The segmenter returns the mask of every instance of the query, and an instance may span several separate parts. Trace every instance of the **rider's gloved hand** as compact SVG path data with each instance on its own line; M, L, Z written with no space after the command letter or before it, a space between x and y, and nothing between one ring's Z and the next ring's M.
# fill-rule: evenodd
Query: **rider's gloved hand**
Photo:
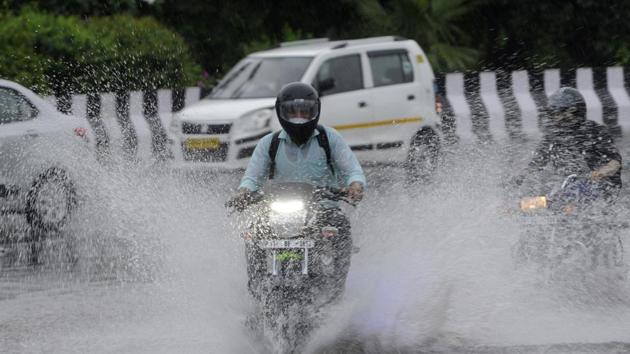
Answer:
M359 182L352 182L345 190L349 199L355 203L361 201L363 197L363 189L364 191L363 185Z
M595 170L590 173L588 177L591 181L597 182L604 178L604 176L599 170Z
M227 208L234 209L238 211L243 211L248 204L251 198L252 193L249 189L245 188L239 188L235 196L233 197L225 204Z
M591 172L588 178L597 183L606 177L611 176L618 172L621 167L621 163L616 160L611 160L606 164Z

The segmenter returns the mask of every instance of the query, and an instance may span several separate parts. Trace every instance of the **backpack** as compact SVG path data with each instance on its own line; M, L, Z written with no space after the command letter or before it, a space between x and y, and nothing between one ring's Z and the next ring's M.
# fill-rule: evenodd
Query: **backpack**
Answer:
M327 163L333 175L335 174L335 171L332 162L331 152L328 137L326 131L324 127L319 124L316 129L319 131L319 135L317 135L317 139L320 147L325 151ZM275 174L275 169L276 165L275 160L280 141L279 136L281 131L278 131L273 134L269 150L269 156L271 160L270 167L269 175L269 179L273 179Z

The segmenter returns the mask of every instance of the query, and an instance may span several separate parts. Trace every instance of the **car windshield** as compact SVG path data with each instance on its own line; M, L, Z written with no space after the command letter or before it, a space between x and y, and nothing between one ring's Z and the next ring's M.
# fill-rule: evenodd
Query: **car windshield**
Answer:
M288 83L300 80L312 60L312 57L277 57L273 58L247 58L237 64L215 88L207 98L213 99L240 98L260 98L275 97L282 86Z

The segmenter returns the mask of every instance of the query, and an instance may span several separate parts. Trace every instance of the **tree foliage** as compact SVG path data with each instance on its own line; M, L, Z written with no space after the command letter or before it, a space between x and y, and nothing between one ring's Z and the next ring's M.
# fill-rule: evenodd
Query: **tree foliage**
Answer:
M588 0L554 1L526 1L492 0L480 6L468 16L467 27L474 34L478 41L477 46L484 55L479 65L488 68L520 69L518 68L537 69L553 67L604 66L630 63L624 53L628 53L630 32L630 23L626 20L630 12L630 2L619 0L606 1Z
M247 53L272 47L282 41L320 37L339 39L386 35L397 35L415 39L427 53L435 69L442 72L487 69L538 69L558 67L629 65L630 59L630 2L623 0L514 1L510 0L329 0L307 1L281 0L153 0L0 0L0 49L5 53L0 60L0 75L48 89L69 80L75 90L86 90L97 84L114 89L121 87L135 88L189 84L200 79L211 83ZM202 77L195 62L206 70Z
M383 4L376 0L357 0L355 5L363 20L362 30L364 34L375 35L393 34L416 40L425 49L434 68L440 71L464 70L475 65L479 56L479 51L470 45L472 39L462 26L462 20L475 8L475 4L469 0L392 0Z
M24 6L31 7L36 7L43 11L60 15L71 15L78 16L83 18L95 16L108 16L128 12L137 13L149 6L146 2L139 0L109 0L105 1L99 0L1 0L1 7L14 13L19 13Z
M15 15L5 15L0 25L0 49L4 54L0 59L0 77L19 82L43 93L103 91L108 90L132 90L190 85L198 75L199 68L192 59L183 38L148 17L137 18L124 14L112 16L83 19L73 16L62 16L54 15L31 8L27 8Z

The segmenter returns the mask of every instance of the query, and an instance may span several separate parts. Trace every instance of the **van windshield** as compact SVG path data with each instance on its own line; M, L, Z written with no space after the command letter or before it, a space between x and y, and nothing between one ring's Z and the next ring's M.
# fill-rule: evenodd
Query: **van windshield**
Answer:
M257 58L245 58L232 69L228 73L213 90L208 97L209 99L242 98L260 98L275 97L282 86L288 83L300 80L313 58L311 57L291 57Z

